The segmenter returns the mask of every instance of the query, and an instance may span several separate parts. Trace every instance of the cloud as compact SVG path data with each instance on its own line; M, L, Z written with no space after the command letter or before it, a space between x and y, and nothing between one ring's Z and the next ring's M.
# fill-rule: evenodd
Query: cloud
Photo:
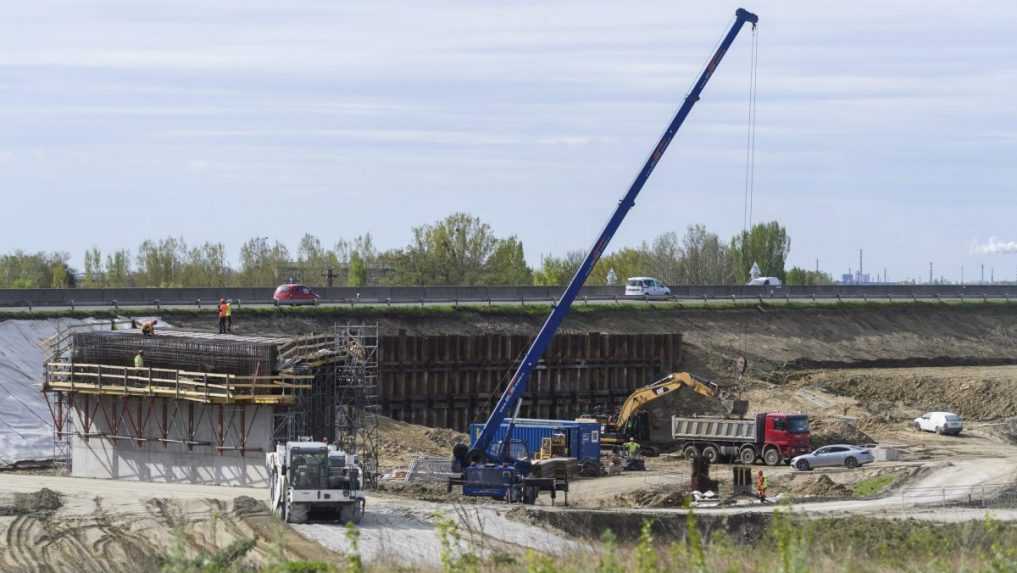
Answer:
M994 237L990 237L986 243L973 245L972 250L972 254L985 255L1006 254L1017 253L1017 241L999 241Z

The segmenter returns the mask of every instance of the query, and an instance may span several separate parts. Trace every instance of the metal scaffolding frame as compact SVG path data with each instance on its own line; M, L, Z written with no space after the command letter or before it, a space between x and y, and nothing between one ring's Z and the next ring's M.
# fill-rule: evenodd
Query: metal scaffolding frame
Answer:
M334 413L335 443L346 452L357 455L370 484L377 480L378 466L378 413L380 409L378 402L378 352L380 340L378 323L368 324L347 324L335 324L335 354L344 358L335 362L333 371L335 392Z

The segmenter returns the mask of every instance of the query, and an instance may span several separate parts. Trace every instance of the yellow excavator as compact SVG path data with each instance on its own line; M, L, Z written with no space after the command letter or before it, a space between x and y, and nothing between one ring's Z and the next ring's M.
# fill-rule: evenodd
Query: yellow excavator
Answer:
M741 417L747 412L748 402L744 400L732 400L714 383L686 372L676 372L652 383L637 389L629 395L616 415L600 420L602 429L600 442L602 446L620 446L631 438L640 443L646 453L651 454L656 448L650 444L649 426L645 416L640 416L648 404L663 397L685 388L705 397L719 400L726 415Z

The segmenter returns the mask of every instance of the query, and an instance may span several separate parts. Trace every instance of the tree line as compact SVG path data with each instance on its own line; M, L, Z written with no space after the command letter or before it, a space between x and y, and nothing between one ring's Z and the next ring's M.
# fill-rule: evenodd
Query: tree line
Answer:
M252 237L241 246L237 266L230 265L224 244L207 242L191 246L179 237L143 241L134 252L124 249L104 253L94 246L85 251L82 269L71 268L69 253L26 253L20 250L0 257L0 288L131 287L268 287L292 280L315 286L516 285L566 285L586 255L581 250L542 257L539 269L530 268L525 259L523 243L516 236L498 237L487 223L466 213L454 213L440 220L413 228L411 243L401 248L379 251L371 234L336 241L331 247L312 234L305 234L293 252L281 242L265 237ZM621 284L628 276L653 276L670 285L744 284L754 262L765 276L775 276L789 284L827 284L833 281L828 274L796 268L784 270L792 241L785 228L776 221L758 224L726 241L700 225L690 225L681 235L669 231L635 247L624 247L601 257L586 284L595 285Z

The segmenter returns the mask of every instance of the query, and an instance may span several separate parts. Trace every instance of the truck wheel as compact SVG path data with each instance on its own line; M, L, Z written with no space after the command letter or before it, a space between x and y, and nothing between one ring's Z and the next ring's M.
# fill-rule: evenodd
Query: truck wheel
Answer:
M845 466L849 468L854 468L858 467L858 462L856 458L852 457L849 457L845 459Z
M749 465L753 464L756 458L756 454L755 450L751 447L744 447L739 453L739 461L743 464Z
M775 448L773 447L769 447L764 450L763 457L764 463L769 466L775 466L779 464L781 460L780 452Z
M683 454L685 458L690 460L696 457L699 453L698 449L693 445L687 445L683 450Z
M363 516L363 512L361 509L361 504L355 501L350 503L340 506L339 519L342 524L347 524L349 523L358 524Z
M702 452L702 456L708 460L711 465L718 462L720 458L719 452L715 446L709 445L703 448Z

